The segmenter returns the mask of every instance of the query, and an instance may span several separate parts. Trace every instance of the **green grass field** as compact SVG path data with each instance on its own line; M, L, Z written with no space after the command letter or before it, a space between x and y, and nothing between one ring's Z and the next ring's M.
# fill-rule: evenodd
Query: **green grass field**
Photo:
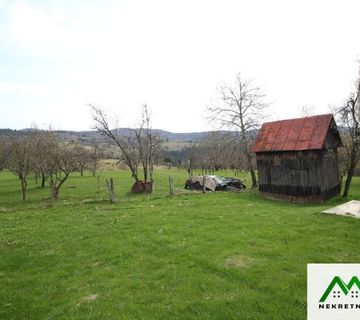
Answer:
M87 174L84 178L73 174L60 192L60 198L55 207L49 208L48 189L37 189L32 179L29 184L28 201L21 203L20 185L15 176L7 172L0 172L0 319L277 319L306 319L306 264L320 262L360 262L360 221L352 218L326 215L319 213L324 209L344 201L339 197L322 204L294 204L263 199L255 192L185 193L182 189L186 175L185 171L163 169L156 173L154 195L127 195L131 182L130 173L124 170L103 173L101 190L97 190L96 179ZM104 177L114 177L118 200L116 204L109 204ZM180 195L168 197L167 179L170 174L173 178ZM360 178L356 178L352 185L350 199L360 199Z

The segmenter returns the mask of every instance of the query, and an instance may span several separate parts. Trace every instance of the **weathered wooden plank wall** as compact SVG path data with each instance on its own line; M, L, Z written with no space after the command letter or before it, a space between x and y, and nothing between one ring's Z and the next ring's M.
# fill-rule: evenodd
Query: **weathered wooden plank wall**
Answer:
M340 185L337 155L336 150L329 149L325 150L317 150L295 151L257 153L257 163L259 179L259 190L262 192L280 194L291 196L309 197L325 199L338 193Z

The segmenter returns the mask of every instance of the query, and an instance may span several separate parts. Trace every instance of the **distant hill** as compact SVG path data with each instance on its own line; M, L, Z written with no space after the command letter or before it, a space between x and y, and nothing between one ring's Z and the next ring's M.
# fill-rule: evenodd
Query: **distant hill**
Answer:
M224 134L229 134L234 139L238 139L241 135L239 132L222 130L216 131L195 132L183 133L175 133L159 129L153 129L154 133L163 139L165 149L169 152L176 152L174 153L182 152L185 147L189 146L190 143L195 142L199 142L208 135L215 132ZM114 147L114 143L105 136L95 130L89 131L78 131L58 130L54 132L57 132L62 140L67 143L76 143L88 147L93 147L95 140L103 150L105 150L116 153L117 149ZM0 137L14 137L28 134L37 129L24 129L20 130L4 129L0 129ZM129 136L134 129L128 128L118 128L118 134L124 136ZM257 133L257 130L252 130L249 134L254 137Z
M154 133L166 141L175 142L197 142L202 140L205 136L214 131L199 132L179 133L175 133L159 129L153 129ZM77 131L59 130L55 131L60 134L60 136L66 140L78 140L82 141L98 139L102 140L103 138L101 134L97 131ZM20 130L4 129L0 129L0 136L11 136L22 135L27 133L32 132L37 129L30 129L25 129ZM129 136L134 129L128 128L118 128L118 133L123 136ZM229 131L219 131L225 133Z
M213 131L198 132L180 133L176 133L167 131L160 129L152 129L153 133L157 135L163 139L167 141L180 142L192 142L190 141L196 142L201 140L208 134L212 132ZM134 129L130 128L118 128L117 130L120 135L125 136L129 136ZM83 131L77 133L83 136L94 136L99 135L99 133L95 131ZM228 132L226 131L220 131L223 132Z
M182 133L175 133L166 131L159 129L154 129L154 132L159 136L164 139L169 141L180 142L191 142L191 141L195 142L200 141L207 135L213 131L196 132ZM220 131L225 133L227 131Z

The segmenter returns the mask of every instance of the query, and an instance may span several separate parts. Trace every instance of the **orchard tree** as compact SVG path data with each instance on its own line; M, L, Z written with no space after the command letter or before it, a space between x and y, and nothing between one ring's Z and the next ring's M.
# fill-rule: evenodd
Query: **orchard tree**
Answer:
M99 162L102 155L101 154L99 144L96 140L93 144L89 153L89 163L88 165L91 172L94 178L96 175L96 173L99 166Z
M143 171L144 182L153 181L153 176L154 164L159 161L159 156L161 152L162 146L162 142L160 138L153 133L151 119L151 111L146 103L142 107L140 124L138 128L134 130L136 141L135 145L138 149L138 154L139 158Z
M34 137L34 162L33 166L36 177L41 177L41 187L44 188L47 179L48 169L48 160L49 162L48 156L49 150L51 150L57 142L56 141L56 135L50 130L52 129L46 130L42 130L38 129L35 133L33 139Z
M187 169L189 177L191 177L193 174L193 170L195 169L196 163L196 157L197 147L195 143L192 142L188 145L184 147L187 158Z
M345 145L347 157L346 166L346 175L347 175L343 193L343 198L348 196L351 183L357 164L360 158L360 69L359 67L357 78L355 82L354 89L347 99L345 104L341 107L336 109L336 115L340 124L345 128L346 132L346 141Z
M60 144L58 144L48 153L48 159L47 166L48 164L47 175L50 187L51 197L52 200L57 200L58 198L60 189L64 183L68 178L71 172L75 171L77 168L77 163L76 154L70 148Z
M151 125L151 114L150 110L146 104L143 104L140 119L140 127L135 129L129 129L128 136L120 135L117 129L117 122L111 123L108 114L102 109L93 105L90 105L93 113L94 124L95 122L94 128L106 136L118 147L120 154L120 160L124 162L129 168L136 183L142 183L145 189L147 181L153 183L153 175L154 165L158 160L162 147L161 139L154 134ZM138 172L140 167L142 170L142 174ZM110 127L115 125L115 128Z
M19 137L15 137L10 140L7 150L7 155L5 163L5 167L11 172L17 176L21 184L22 196L22 200L25 201L28 182L27 179L29 175L32 171L34 166L34 144L32 134L27 134L29 135Z
M0 172L6 165L6 161L8 154L8 147L9 149L8 141L6 139L2 138L0 140Z
M74 146L71 146L75 158L76 166L76 170L79 171L81 176L83 176L85 169L87 169L88 168L91 161L90 151L84 147L79 144L75 144Z
M34 140L36 141L36 146L34 154L34 166L35 170L41 173L43 178L44 176L50 187L50 194L52 203L58 199L60 190L63 185L68 178L70 174L78 169L78 153L70 146L61 141L56 133L50 130L44 130L37 132Z
M119 150L121 155L121 159L129 168L131 172L132 176L137 183L139 181L138 172L138 167L139 165L138 158L131 142L131 137L120 136L117 129L117 124L115 121L115 128L111 128L112 123L109 116L106 111L99 107L90 104L89 107L91 108L94 122L94 128L107 137L117 146Z
M209 120L217 123L220 127L232 130L236 130L240 132L240 143L242 151L246 158L247 168L250 172L252 181L252 187L257 188L257 183L253 158L250 148L252 141L251 131L258 128L262 119L264 119L264 113L268 105L264 100L265 96L259 87L253 85L251 81L243 79L239 73L237 75L234 83L221 85L218 89L218 98L214 105L208 107Z

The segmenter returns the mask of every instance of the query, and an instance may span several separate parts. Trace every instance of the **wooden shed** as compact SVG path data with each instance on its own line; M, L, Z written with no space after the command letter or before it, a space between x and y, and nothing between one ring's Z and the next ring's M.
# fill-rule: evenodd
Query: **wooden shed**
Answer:
M260 192L267 197L299 202L321 202L340 193L341 186L339 172L337 147L342 145L338 130L332 114L327 114L308 117L264 123L252 147L252 151L256 153L256 157Z

